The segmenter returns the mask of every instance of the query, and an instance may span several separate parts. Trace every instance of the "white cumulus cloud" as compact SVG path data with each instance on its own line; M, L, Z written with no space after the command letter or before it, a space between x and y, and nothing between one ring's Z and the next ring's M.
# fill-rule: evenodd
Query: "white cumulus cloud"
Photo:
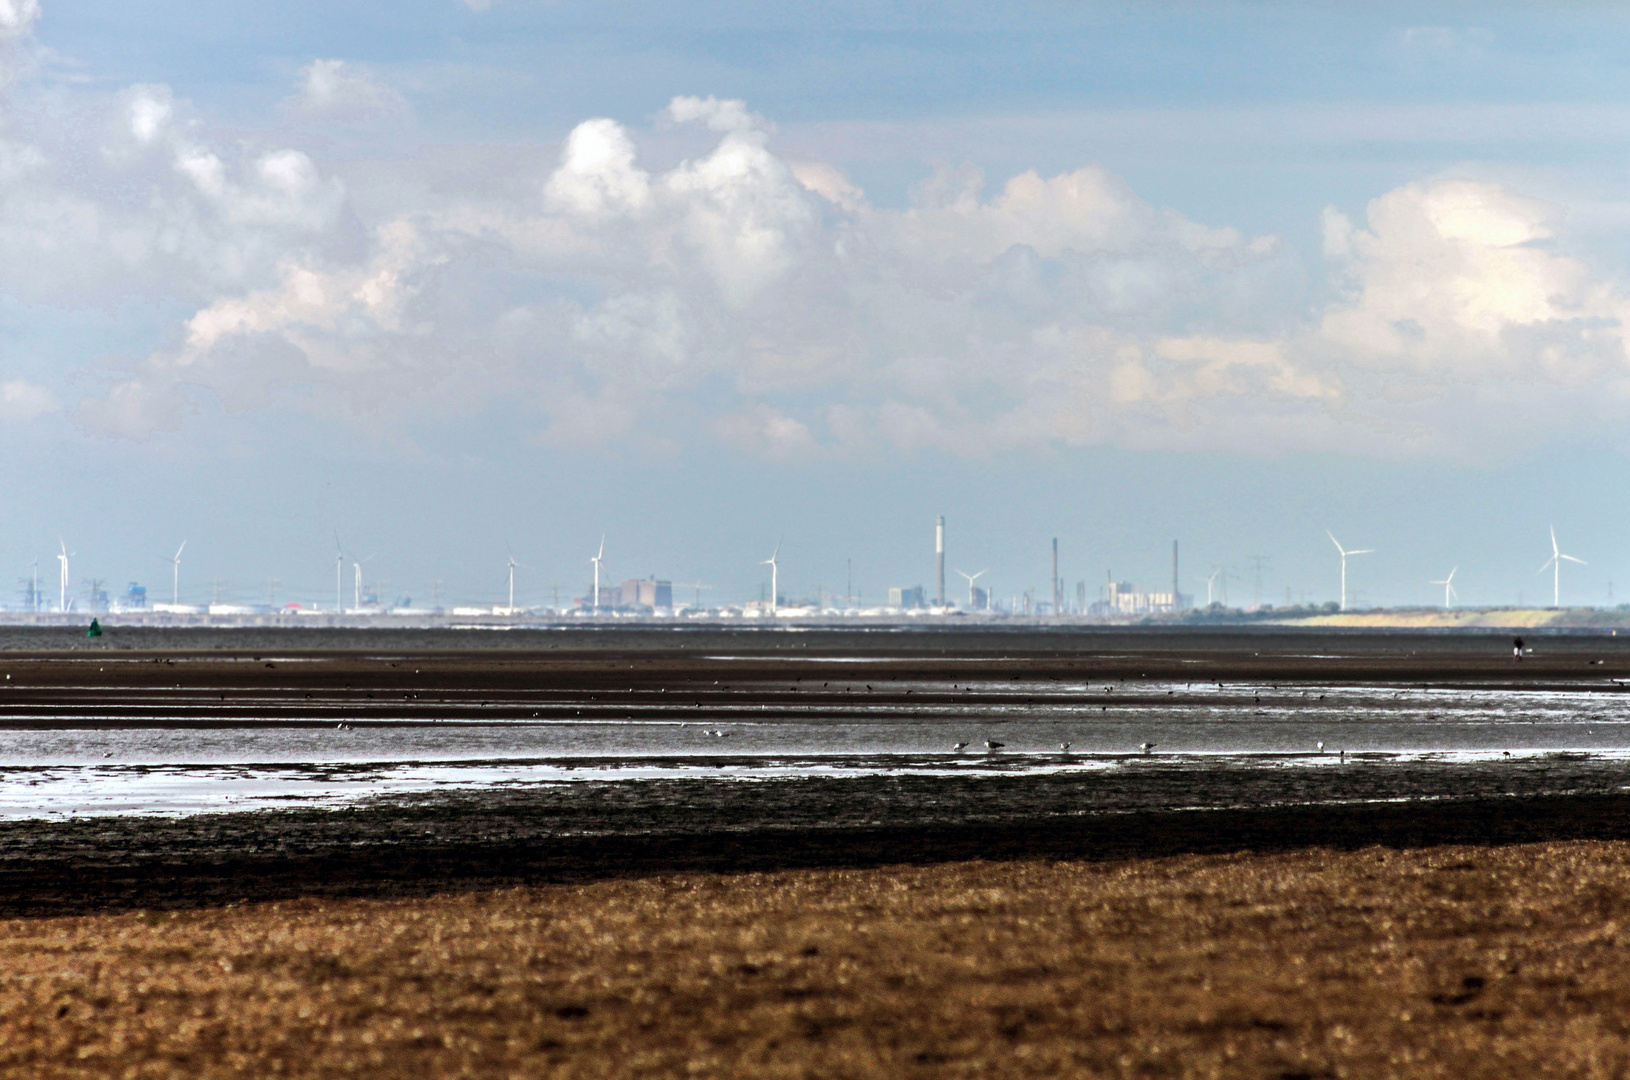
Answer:
M765 456L986 452L1046 444L1460 454L1512 438L1545 439L1569 416L1615 425L1611 403L1627 396L1624 288L1569 251L1565 209L1498 184L1467 178L1424 180L1378 195L1360 216L1329 208L1321 219L1325 261L1310 267L1278 240L1155 206L1108 169L1088 163L1049 176L1031 169L991 182L971 167L936 169L901 207L877 207L839 165L778 154L773 125L734 99L676 97L656 123L691 127L691 156L657 166L644 160L641 130L604 117L577 123L542 170L518 158L507 176L429 184L412 160L375 163L365 209L316 150L215 133L163 86L137 86L109 99L102 144L85 154L65 125L60 142L0 143L0 288L52 305L164 304L184 310L147 352L98 366L105 383L71 411L87 430L134 438L185 427L199 409L299 408L376 431L503 413L521 437L562 444L624 440L671 446L702 440ZM296 99L313 110L373 107L392 100L365 72L339 61L316 61L302 72ZM48 397L19 397L10 415L56 408Z
M356 122L408 111L407 103L400 93L381 82L366 68L337 59L316 59L301 70L299 92L286 103L293 113L304 118Z

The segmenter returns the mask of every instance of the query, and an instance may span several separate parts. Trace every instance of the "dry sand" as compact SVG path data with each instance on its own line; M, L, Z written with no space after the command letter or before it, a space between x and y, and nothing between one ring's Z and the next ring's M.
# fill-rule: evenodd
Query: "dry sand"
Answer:
M0 1075L37 1077L202 1076L721 1076L764 1077L1034 1076L1195 1077L1621 1077L1630 1067L1630 843L1561 842L1506 846L1182 856L1103 863L1030 861L731 875L685 874L397 900L309 899L197 910L9 920L0 924Z

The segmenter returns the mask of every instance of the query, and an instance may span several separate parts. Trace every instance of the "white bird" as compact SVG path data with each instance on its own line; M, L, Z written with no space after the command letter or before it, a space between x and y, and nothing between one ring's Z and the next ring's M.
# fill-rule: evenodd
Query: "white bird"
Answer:
M970 744L965 741L958 741L954 746L953 750L960 751L966 748Z
M984 745L987 749L992 750L1000 749L1006 745L1003 742L987 740Z
M1321 753L1324 751L1325 745L1324 741L1320 740L1316 744L1318 752Z
M1071 743L1067 742L1059 743L1059 748L1061 752L1066 752L1071 748Z
M1157 744L1150 742L1145 742L1140 744L1139 750L1143 753L1148 754L1155 748Z

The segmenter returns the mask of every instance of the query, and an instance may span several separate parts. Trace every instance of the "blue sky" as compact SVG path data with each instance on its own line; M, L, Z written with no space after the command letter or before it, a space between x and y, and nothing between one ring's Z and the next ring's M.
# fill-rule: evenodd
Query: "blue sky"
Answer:
M714 601L756 597L768 549L785 536L784 583L797 594L840 585L848 558L866 595L930 578L933 515L950 518L952 565L989 571L999 597L1046 586L1048 539L1060 535L1067 578L1164 584L1171 538L1183 540L1190 590L1217 564L1241 574L1230 599L1251 599L1247 557L1270 554L1263 599L1333 599L1336 563L1324 530L1379 552L1352 570L1362 602L1423 603L1451 565L1470 604L1542 600L1550 523L1579 558L1563 600L1597 604L1630 589L1630 529L1613 484L1627 464L1630 16L1610 6L1485 5L687 5L536 3L127 4L0 0L0 444L12 465L0 553L15 578L67 540L76 576L159 584L176 543L189 539L184 592L256 598L275 577L286 599L330 596L334 531L399 595L500 599L506 542L522 562L520 601L578 594L602 531L611 573L708 581Z

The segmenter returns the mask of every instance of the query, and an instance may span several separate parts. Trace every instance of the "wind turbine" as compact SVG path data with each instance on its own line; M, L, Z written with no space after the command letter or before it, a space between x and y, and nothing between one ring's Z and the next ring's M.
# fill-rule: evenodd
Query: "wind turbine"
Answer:
M172 604L178 604L179 568L182 553L188 541L184 540L171 560L173 569Z
M1213 587L1216 580L1223 572L1223 567L1217 567L1210 576L1205 579L1207 587L1207 607L1209 608L1213 602Z
M60 554L56 557L60 563L59 602L59 611L66 612L66 592L70 581L69 560L73 553L67 552L64 541L59 537Z
M1436 585L1441 585L1445 587L1445 598L1444 607L1447 609L1452 607L1452 600L1458 595L1452 586L1452 581L1454 576L1458 569L1457 565L1444 580L1430 581L1429 584Z
M760 565L770 565L772 569L772 584L770 593L769 610L772 617L776 614L778 595L778 557L780 542L779 540L769 560L762 561Z
M600 577L603 564L603 555L605 539L603 534L597 554L590 560L594 567L594 574L592 598L593 602L592 610L597 615L600 605Z
M1341 589L1340 610L1345 611L1347 607L1346 561L1349 556L1355 556L1364 554L1373 553L1375 549L1366 549L1350 550L1344 549L1327 528L1327 534L1340 553L1341 573Z
M520 568L528 568L514 560L512 551L506 542L506 551L508 558L508 609L513 612L514 606L514 589L515 569Z
M1550 528L1550 537L1553 552L1551 558L1536 572L1541 575L1545 569L1549 568L1553 569L1553 607L1560 607L1559 596L1559 584L1560 562L1564 560L1576 563L1580 565L1587 565L1584 561L1560 552L1557 541L1553 524Z
M969 592L968 606L970 611L974 609L974 583L977 578L988 572L988 568L971 575L959 570L955 572L967 580Z

